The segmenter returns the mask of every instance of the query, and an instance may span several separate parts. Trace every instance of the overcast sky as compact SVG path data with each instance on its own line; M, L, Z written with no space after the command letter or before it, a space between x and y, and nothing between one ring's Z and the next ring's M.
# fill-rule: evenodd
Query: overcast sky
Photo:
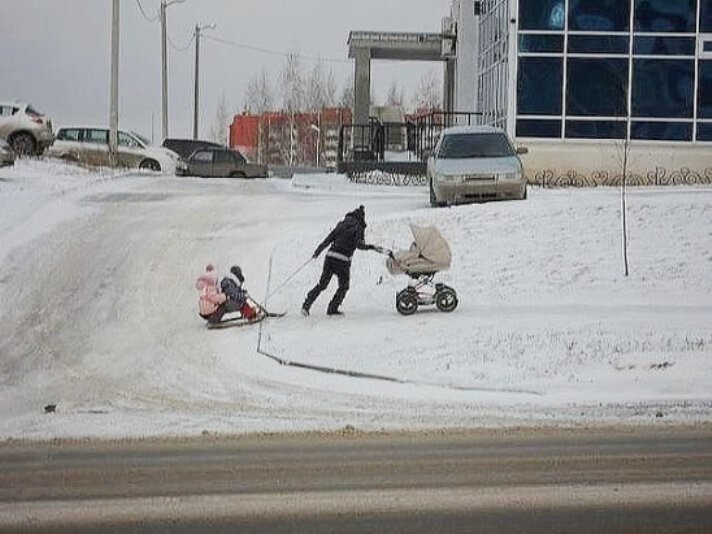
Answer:
M68 125L106 125L108 121L111 0L3 0L0 21L0 49L4 52L0 80L0 100L29 100L52 118L56 127ZM298 50L303 56L324 57L326 68L332 68L340 91L354 67L347 57L347 39L350 30L374 30L439 32L442 17L448 13L451 0L187 0L168 8L169 35L177 48L183 48L190 39L195 24L217 23L217 29L210 34L221 39L282 53ZM122 128L135 130L150 136L153 128L157 141L161 136L161 113L160 26L158 21L149 22L141 13L138 0L121 0L120 121ZM204 39L202 43L202 79L201 132L204 136L215 119L216 108L223 94L232 112L241 112L246 84L264 67L275 82L286 58L281 54L252 51ZM169 66L170 135L178 137L190 136L192 128L194 47L190 46L184 52L169 48ZM409 99L422 75L429 72L441 79L441 64L380 62L373 65L372 86L376 102L384 100L391 83L396 81ZM149 18L157 14L160 0L139 0ZM314 62L303 59L304 68L311 68Z

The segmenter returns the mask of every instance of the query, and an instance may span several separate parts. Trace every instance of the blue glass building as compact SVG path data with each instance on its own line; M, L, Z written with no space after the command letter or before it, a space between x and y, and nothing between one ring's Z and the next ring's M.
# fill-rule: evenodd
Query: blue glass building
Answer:
M647 168L636 171L644 174L652 168L688 167L712 178L712 14L712 0L484 0L480 5L479 31L478 106L485 122L503 127L520 143L544 146L598 147L599 152L609 145L630 139L630 147L648 147L648 154L663 153L667 150L689 150L690 162L652 159ZM599 154L597 164L588 166L587 171L603 166L605 158ZM555 172L567 172L566 168L559 166Z

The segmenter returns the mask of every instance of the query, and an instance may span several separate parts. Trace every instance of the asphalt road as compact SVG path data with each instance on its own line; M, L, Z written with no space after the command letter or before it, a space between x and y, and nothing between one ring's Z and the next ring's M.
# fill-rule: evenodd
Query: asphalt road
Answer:
M0 531L67 532L443 532L711 532L712 528L712 426L690 428L673 427L582 430L512 430L429 433L425 434L264 436L111 442L4 443L0 445Z

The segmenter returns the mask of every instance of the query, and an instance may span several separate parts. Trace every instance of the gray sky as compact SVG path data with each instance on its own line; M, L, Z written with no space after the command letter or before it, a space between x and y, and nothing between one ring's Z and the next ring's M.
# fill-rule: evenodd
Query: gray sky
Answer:
M64 125L104 125L108 123L110 39L110 0L3 0L0 21L0 48L3 52L0 100L29 100L52 118L56 127ZM448 13L451 0L188 0L168 8L169 35L178 48L189 42L194 25L214 22L219 26L211 34L225 40L280 52L299 51L302 55L347 61L347 39L350 30L439 31L441 18ZM137 0L121 0L120 122L122 127L151 135L152 115L157 141L161 131L160 24L146 20L139 10ZM214 119L216 108L223 93L231 111L242 111L244 91L249 79L264 67L275 82L284 62L284 56L242 49L202 39L202 80L201 133L205 135ZM192 126L194 47L181 52L170 48L170 135L189 136ZM439 80L443 74L441 64L390 62L374 62L372 84L376 101L384 100L392 81L404 88L407 101L423 74L431 71ZM334 73L340 91L353 69L351 62L324 62ZM140 0L150 18L157 13L160 0ZM305 68L313 67L313 61L303 60Z

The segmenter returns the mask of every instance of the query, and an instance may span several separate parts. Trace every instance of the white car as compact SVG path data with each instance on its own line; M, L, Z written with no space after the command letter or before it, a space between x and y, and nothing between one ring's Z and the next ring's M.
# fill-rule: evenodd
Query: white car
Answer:
M500 199L525 199L527 194L526 179L521 161L518 154L526 153L527 148L515 149L503 129L486 126L447 127L441 134L433 152L427 163L427 174L430 190L430 205L437 206Z
M15 155L11 147L4 141L0 138L0 167L13 165L15 160Z
M17 102L0 102L0 139L5 139L17 155L29 156L40 155L53 143L54 137L51 121L42 113L38 111L30 104Z
M48 155L66 160L94 166L107 166L111 164L109 149L109 132L108 128L80 127L65 127L58 130L55 142L48 152ZM120 166L171 174L185 174L186 165L177 154L171 150L161 147L152 146L150 142L134 132L120 131L118 133L118 150L117 159Z

